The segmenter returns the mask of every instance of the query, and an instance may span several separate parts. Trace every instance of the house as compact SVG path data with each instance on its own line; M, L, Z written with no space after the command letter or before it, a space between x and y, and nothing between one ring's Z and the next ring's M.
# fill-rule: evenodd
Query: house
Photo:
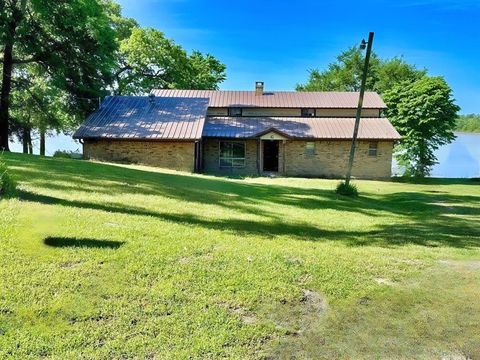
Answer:
M231 175L252 175L275 174L294 176L340 177L345 175L351 143L359 94L352 92L265 92L263 82L257 82L253 91L175 90L166 89L153 90L149 96L108 96L101 105L74 134L74 138L83 140L84 157L91 159L132 162L179 170ZM355 177L370 178L390 178L393 143L401 137L382 113L385 105L377 93L367 91L364 100L353 172Z

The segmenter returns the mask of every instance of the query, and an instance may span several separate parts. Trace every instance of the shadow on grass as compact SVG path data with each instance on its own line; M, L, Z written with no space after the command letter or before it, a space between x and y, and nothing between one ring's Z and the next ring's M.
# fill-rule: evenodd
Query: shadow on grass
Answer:
M43 240L45 245L53 247L57 247L61 248L66 247L71 247L94 248L104 248L117 249L125 243L121 241L105 240L101 240L89 238L60 237L48 237Z
M480 247L480 229L471 221L459 218L449 217L441 213L429 216L422 216L416 213L407 218L410 222L378 225L374 230L358 231L346 231L322 229L309 223L288 222L274 217L266 217L264 221L258 221L233 218L224 219L208 218L189 213L181 214L164 213L126 205L92 203L75 200L62 199L50 196L21 191L20 195L21 199L46 204L50 204L103 211L115 213L139 216L147 216L174 223L198 226L209 229L223 231L245 235L259 235L265 237L288 236L298 240L309 241L340 241L349 246L367 246L372 245L386 247L414 244L431 247L446 246L462 248ZM469 210L474 209L473 213L477 215L477 209L458 207L461 212L470 214ZM405 200L397 195L393 198L398 202Z
M13 154L8 160L15 170L16 175L26 183L40 188L64 191L66 195L61 198L22 190L19 195L21 200L130 215L155 217L161 220L247 235L260 235L266 237L286 235L299 240L316 241L328 240L341 241L352 246L392 246L410 244L429 246L480 247L480 231L475 218L480 217L480 196L474 194L451 194L434 185L453 185L480 186L473 181L456 179L427 179L420 183L432 185L430 189L419 191L400 191L393 193L367 193L355 199L345 199L334 194L332 189L301 188L275 184L263 185L230 180L177 173L158 172L90 162L52 159L41 159ZM380 223L363 231L339 231L324 229L309 220L292 222L284 218L280 212L270 211L279 205L289 207L288 211L299 209L330 209L341 212L346 220L359 214L375 217L392 216L392 223ZM187 208L189 203L221 206L230 212L230 218L205 217L200 213L168 213L158 209L148 209L128 203L115 203L116 195L135 194L163 197L185 202ZM68 193L87 192L92 191L111 196L112 202L100 202L68 199ZM248 220L234 217L237 212L257 216L258 220Z

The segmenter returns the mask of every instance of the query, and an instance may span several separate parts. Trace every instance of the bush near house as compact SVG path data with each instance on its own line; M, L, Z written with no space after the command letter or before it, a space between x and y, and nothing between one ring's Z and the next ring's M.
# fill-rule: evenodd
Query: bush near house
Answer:
M0 198L13 196L15 194L16 186L14 181L10 175L7 167L5 163L0 158Z
M135 166L101 164L87 161L41 157L18 154L5 154L5 160L19 184L18 198L0 201L0 358L101 358L162 358L169 359L206 358L263 359L268 358L345 359L436 359L477 358L480 353L480 226L480 187L476 181L456 179L408 179L408 183L355 180L363 196L347 198L335 194L336 180L280 178L229 179Z

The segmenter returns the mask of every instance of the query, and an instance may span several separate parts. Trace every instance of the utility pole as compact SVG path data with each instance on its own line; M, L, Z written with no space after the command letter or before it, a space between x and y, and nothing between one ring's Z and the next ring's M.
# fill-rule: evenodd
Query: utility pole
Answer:
M362 77L359 98L356 114L355 124L354 129L351 146L348 167L345 183L347 187L350 182L353 164L357 142L358 131L360 123L364 95L368 69L372 46L374 35L373 31L369 33L368 41L362 40L360 45L360 49L367 49L366 51L365 62Z

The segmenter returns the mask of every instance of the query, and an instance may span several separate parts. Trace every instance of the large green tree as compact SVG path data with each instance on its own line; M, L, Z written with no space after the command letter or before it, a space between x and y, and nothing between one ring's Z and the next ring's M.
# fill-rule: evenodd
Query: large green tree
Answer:
M188 54L180 45L175 44L173 40L166 38L161 31L151 28L141 28L135 27L130 30L130 35L121 40L118 63L119 65L115 75L114 92L119 95L130 94L146 94L153 88L200 89L217 89L219 83L225 80L225 65L209 54L205 55L197 51Z
M442 77L431 77L425 76L417 81L398 83L384 93L383 98L387 105L386 115L402 136L402 141L397 148L397 157L405 168L408 175L415 176L424 176L429 175L431 168L436 162L434 152L439 146L449 143L455 138L454 131L456 124L457 113L460 109L454 102L451 89Z
M428 77L426 69L419 69L405 61L400 56L389 59L382 59L373 53L370 62L367 77L366 90L375 91L382 95L388 107L385 114L403 137L395 149L395 155L406 170L406 174L417 176L424 176L429 174L431 167L437 162L434 152L439 146L451 142L454 138L456 114L459 109L454 103L451 89L443 78ZM298 91L359 91L364 61L362 50L352 47L343 52L324 71L312 70L307 83L296 86Z
M0 111L0 149L8 150L8 140L11 112L12 91L20 91L25 78L31 78L32 74L43 78L52 89L65 92L67 96L64 103L66 108L85 113L91 110L94 104L92 100L103 94L104 87L109 83L115 62L115 56L117 47L116 36L111 20L106 12L105 2L97 0L58 0L54 1L32 0L2 0L0 4L0 50L1 70ZM29 77L24 74L33 69ZM27 64L31 69L26 69Z
M317 69L311 70L308 79L306 83L297 85L297 91L359 91L360 87L364 64L364 52L357 47L351 47L337 56L336 61L329 64L325 70L321 71ZM396 57L389 59L382 60L374 53L372 53L369 65L368 74L366 84L366 89L370 91L376 91L381 94L395 84L404 81L414 81L422 77L426 74L426 70L419 70L414 66L405 62L402 58Z

